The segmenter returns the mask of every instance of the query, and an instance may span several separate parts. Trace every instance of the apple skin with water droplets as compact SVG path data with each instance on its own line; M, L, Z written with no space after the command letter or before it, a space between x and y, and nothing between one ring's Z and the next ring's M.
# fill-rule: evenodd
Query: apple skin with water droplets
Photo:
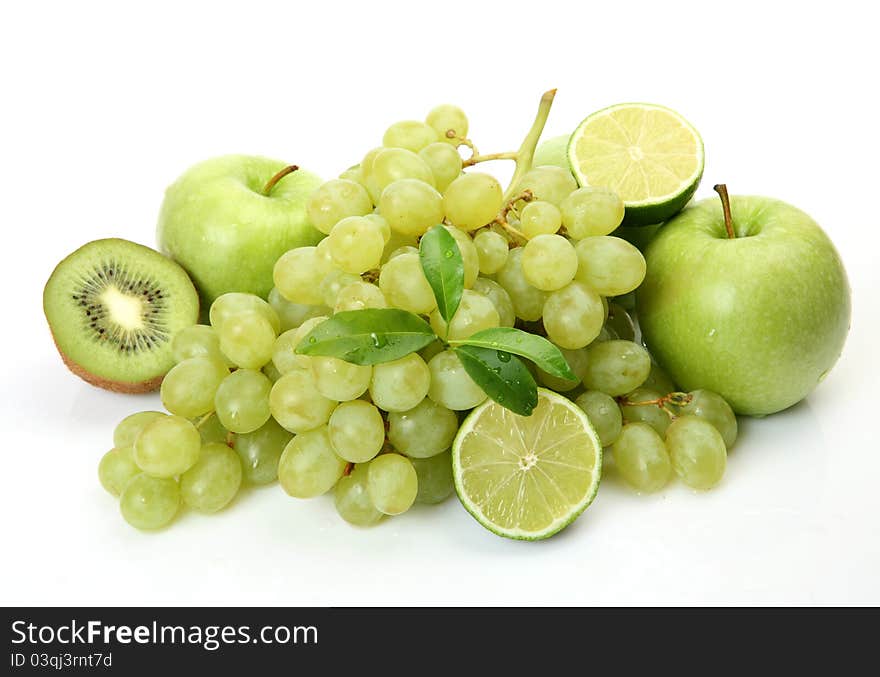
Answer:
M690 206L662 227L646 249L647 275L636 296L639 323L646 343L653 356L683 390L708 389L722 395L738 414L762 416L778 412L799 402L811 392L835 364L842 351L850 325L851 307L849 283L841 258L827 235L810 216L793 206L771 198L752 196L731 196L730 203L733 238L728 237L720 199L713 197Z

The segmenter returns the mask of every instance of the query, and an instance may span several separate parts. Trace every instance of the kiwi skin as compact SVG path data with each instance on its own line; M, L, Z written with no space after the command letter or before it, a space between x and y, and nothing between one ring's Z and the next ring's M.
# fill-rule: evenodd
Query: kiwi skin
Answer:
M109 380L93 374L68 358L58 345L53 332L53 340L64 363L70 371L91 385L113 392L128 394L141 394L151 392L159 389L164 378L164 374L149 380L137 382L129 382Z
M58 353L69 370L90 384L112 392L127 393L146 393L159 388L166 372L174 365L170 350L170 338L176 330L198 321L199 311L198 293L186 272L172 260L151 248L118 238L111 238L87 243L63 259L55 268L44 289L43 308ZM127 375L125 364L115 363L99 356L93 361L78 348L80 318L71 316L68 284L72 276L83 270L96 258L103 262L109 258L111 271L122 275L121 283L126 283L125 273L146 274L155 293L155 284L161 285L159 296L167 309L169 325L164 340L147 339L146 343L160 352L153 355L155 362L146 367L141 363L135 363ZM103 341L94 344L94 353L106 352ZM139 288L137 278L127 277L135 286L128 289ZM73 353L79 352L79 358L67 353L73 342ZM112 327L107 334L100 328L102 336L112 336ZM112 277L110 282L117 286Z

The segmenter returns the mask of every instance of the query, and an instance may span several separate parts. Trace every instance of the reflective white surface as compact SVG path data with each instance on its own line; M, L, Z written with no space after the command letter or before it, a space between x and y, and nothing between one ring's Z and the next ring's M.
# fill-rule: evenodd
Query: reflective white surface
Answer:
M880 61L875 37L856 3L841 2L833 15L800 7L796 21L784 10L744 1L721 17L704 3L651 3L602 10L560 2L542 2L527 19L503 5L449 2L442 13L466 18L461 41L429 49L438 21L407 28L405 14L381 11L377 5L256 8L246 4L134 14L110 2L101 11L57 3L52 22L35 8L2 9L0 57L6 65L0 133L4 255L0 271L4 293L2 423L4 448L0 497L4 556L0 560L0 604L637 604L880 603L880 437L877 418L878 237L876 94L869 65ZM437 509L420 508L371 530L355 530L339 520L329 498L296 502L275 486L246 492L225 512L208 518L189 513L160 534L142 534L128 527L95 476L116 421L135 410L158 407L158 396L118 396L91 388L65 371L55 352L39 306L42 286L56 261L87 240L116 234L150 244L164 186L194 161L231 151L276 155L333 177L380 140L384 127L399 118L419 117L437 102L458 101L471 116L471 135L484 153L514 149L528 126L540 92L553 85L560 89L547 132L564 133L594 109L623 100L652 100L678 109L699 128L706 144L708 161L700 198L723 179L734 193L765 193L791 202L813 215L835 241L847 266L853 290L853 328L842 359L819 389L798 407L764 420L744 420L721 487L700 495L675 482L659 495L639 497L608 475L593 506L569 529L546 543L507 542L485 531L453 499Z

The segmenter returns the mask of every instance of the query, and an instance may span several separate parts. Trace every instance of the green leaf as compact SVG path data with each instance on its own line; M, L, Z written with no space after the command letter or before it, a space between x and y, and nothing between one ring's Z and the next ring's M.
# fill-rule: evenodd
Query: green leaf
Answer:
M441 317L449 324L459 305L464 288L464 266L462 256L455 239L441 224L432 228L421 237L419 248L419 254L422 268L426 278L433 291Z
M494 349L462 344L454 349L466 371L475 382L494 400L503 406L518 414L526 416L531 414L538 402L536 382L520 359L510 353Z
M464 339L450 342L455 345L469 345L505 351L529 359L545 372L559 378L574 381L579 381L559 348L548 340L538 335L529 333L518 329L506 327L498 327L480 331Z
M331 356L360 365L372 365L399 359L426 346L437 338L428 324L415 314L403 310L391 309L369 309L339 312L315 327L300 343L296 353L308 355Z

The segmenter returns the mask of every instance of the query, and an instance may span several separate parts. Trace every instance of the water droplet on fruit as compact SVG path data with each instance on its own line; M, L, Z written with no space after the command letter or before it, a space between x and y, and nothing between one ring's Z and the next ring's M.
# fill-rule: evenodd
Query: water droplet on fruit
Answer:
M380 347L380 343L378 335L375 333L371 333L370 335L370 339L374 347Z
M714 337L716 334L716 330L717 329L713 328L708 332L708 338L714 338Z
M316 343L317 341L316 337L312 336L310 337L309 338L309 343L312 344Z
M495 367L490 370L497 375L500 375L502 371L500 367Z
M509 353L501 351L497 351L497 358L502 362L509 362L511 358L511 356Z
M453 256L454 255L452 250L447 250L444 252L444 256L447 258L452 258Z

